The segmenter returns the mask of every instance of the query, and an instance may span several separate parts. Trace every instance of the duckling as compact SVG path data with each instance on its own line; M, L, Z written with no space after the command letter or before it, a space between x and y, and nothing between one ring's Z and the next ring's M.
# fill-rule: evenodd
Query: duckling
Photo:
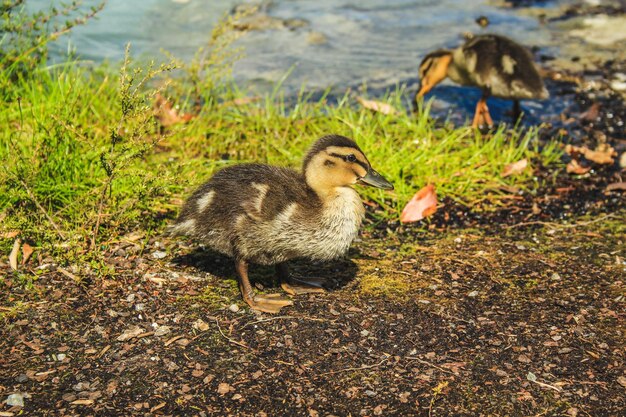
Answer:
M482 89L483 94L476 107L472 128L486 123L491 127L493 123L485 100L490 96L514 100L513 114L516 119L519 115L519 99L546 99L549 95L535 66L530 52L514 41L503 36L492 34L486 34L471 37L461 46L453 50L439 50L429 53L422 61L419 67L420 89L416 96L415 101L426 94L436 85L447 77L462 85L475 86Z
M207 182L198 188L184 204L179 217L171 229L172 233L190 235L216 251L234 258L241 294L246 303L253 309L276 314L282 307L291 305L292 301L277 295L256 295L247 276L249 263L275 266L285 292L291 295L313 292L323 292L322 281L297 279L289 275L286 262L295 258L329 261L344 255L357 235L364 213L363 203L352 185L359 183L387 190L393 189L393 185L374 170L362 150L351 139L336 135L329 135L316 140L305 156L301 172L287 168L253 163L230 166L219 171Z

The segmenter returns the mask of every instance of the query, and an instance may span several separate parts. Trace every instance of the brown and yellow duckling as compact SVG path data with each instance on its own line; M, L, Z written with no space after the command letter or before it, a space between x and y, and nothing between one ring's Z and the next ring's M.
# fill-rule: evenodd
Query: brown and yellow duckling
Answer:
M546 99L549 95L539 74L529 51L512 40L503 36L491 34L472 36L459 48L452 50L438 50L426 55L419 67L420 88L416 96L416 100L426 94L436 85L448 77L456 83L467 86L475 86L482 89L483 95L477 104L472 126L486 125L494 125L487 106L486 99L491 96L514 100L514 116L519 116L519 99Z
M184 205L175 225L171 229L174 233L192 236L214 250L234 258L242 296L252 309L276 314L282 307L293 304L291 300L275 295L255 295L248 277L248 263L275 265L284 290L291 295L323 291L320 281L297 280L289 275L286 262L295 258L306 258L316 260L333 260L345 254L358 232L364 213L362 201L352 186L358 183L385 189L394 189L392 185L373 169L365 155L355 142L343 136L330 135L321 138L314 143L304 159L302 172L286 168L259 164L242 164L228 167L219 171L207 182L196 190Z

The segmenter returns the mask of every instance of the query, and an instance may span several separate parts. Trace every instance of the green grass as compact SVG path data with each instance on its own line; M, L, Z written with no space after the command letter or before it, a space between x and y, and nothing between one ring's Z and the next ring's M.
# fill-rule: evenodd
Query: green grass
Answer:
M6 71L0 75L4 103L0 108L0 242L1 250L9 252L13 239L1 238L9 231L20 230L20 237L56 256L97 258L101 249L121 235L140 229L148 235L159 234L188 194L220 168L230 164L253 161L299 168L306 149L321 135L338 134L353 138L365 152L376 169L396 186L392 193L370 188L360 188L363 197L383 207L377 214L381 219L397 219L402 208L417 190L429 183L436 185L439 197L447 196L465 205L498 206L505 186L531 187L532 170L505 179L500 176L505 165L524 158L546 166L559 160L557 143L538 148L536 132L500 129L486 136L468 127L456 128L442 127L429 117L429 103L425 103L417 116L411 114L385 115L362 108L349 92L328 104L326 96L316 101L303 93L296 101L284 99L278 91L245 105L227 104L246 95L246 91L228 81L229 67L239 54L228 49L234 38L221 25L209 43L210 54L199 54L193 62L160 66L136 64L127 58L119 71L109 66L70 61L47 67L44 60L21 73ZM152 106L157 92L170 97L173 104L196 116L189 122L163 130L153 116ZM399 109L407 100L406 93L401 87L381 99Z
M151 103L155 94L149 79L157 73L163 78L161 71L141 71L127 69L126 80L135 77L130 86L124 84L119 75L102 67L90 68L76 61L50 70L42 68L28 81L20 81L14 85L14 98L0 109L0 157L4 162L0 172L0 209L3 231L19 229L23 236L37 243L70 241L73 245L85 248L97 231L97 242L104 242L139 226L158 232L163 225L163 213L173 215L181 199L220 168L229 164L254 161L299 168L303 154L316 138L331 133L352 137L363 149L376 169L396 185L393 193L362 187L363 197L378 203L385 209L379 216L395 220L404 205L418 189L429 183L435 184L439 194L469 205L488 198L496 205L503 185L527 186L532 169L521 175L503 179L500 174L507 164L526 157L546 165L558 160L557 146L547 146L538 152L535 131L524 133L501 129L487 136L468 128L453 129L437 127L429 116L427 104L419 115L385 115L360 108L348 94L332 106L322 101L310 102L303 96L289 109L281 97L265 97L262 101L241 106L219 104L244 94L235 89L224 89L223 96L201 108L199 113L190 123L177 125L162 135L151 115ZM384 99L399 108L404 93L400 89ZM135 80L148 77L140 86Z

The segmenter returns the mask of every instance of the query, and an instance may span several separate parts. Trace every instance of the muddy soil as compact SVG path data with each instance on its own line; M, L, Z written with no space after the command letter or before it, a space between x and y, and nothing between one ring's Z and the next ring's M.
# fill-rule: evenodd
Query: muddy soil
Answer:
M541 229L501 227L496 235L473 228L387 232L384 240L367 231L345 259L329 265L297 261L292 268L300 275L326 277L328 293L299 297L279 315L258 314L248 310L240 300L230 260L188 243L153 239L142 248L133 237L108 247L108 265L115 268L115 279L92 279L86 274L50 266L40 269L40 278L26 291L19 283L19 276L1 265L7 275L1 297L5 325L0 343L0 396L22 395L25 408L0 405L1 415L115 415L280 416L567 415L620 416L626 409L626 372L624 346L626 339L626 258L622 209L565 225L557 220ZM278 291L270 269L255 269L252 275L260 291Z

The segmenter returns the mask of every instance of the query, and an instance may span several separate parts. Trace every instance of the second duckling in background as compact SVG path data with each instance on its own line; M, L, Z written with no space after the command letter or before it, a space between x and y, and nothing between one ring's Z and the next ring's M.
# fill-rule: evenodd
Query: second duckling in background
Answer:
M186 202L176 223L171 229L174 233L190 235L214 250L234 258L242 296L252 309L276 314L284 306L293 304L291 300L275 295L255 295L248 277L248 263L275 265L284 290L291 295L322 291L321 280L303 280L290 276L286 262L297 257L328 261L343 256L358 233L364 213L363 203L353 187L357 183L391 190L394 186L374 170L363 152L354 141L343 136L329 135L316 141L305 156L301 172L286 168L259 164L243 164L231 166L218 171L209 181L197 189Z
M476 106L472 127L476 127L486 124L492 127L493 123L485 100L490 96L514 100L513 114L516 121L520 114L519 99L545 99L549 96L548 92L528 50L507 37L493 34L486 34L471 37L461 46L453 50L438 50L428 54L422 61L419 67L420 88L415 99L415 109L417 109L417 100L425 95L436 85L448 77L453 81L464 86L473 86L481 88L483 94Z

